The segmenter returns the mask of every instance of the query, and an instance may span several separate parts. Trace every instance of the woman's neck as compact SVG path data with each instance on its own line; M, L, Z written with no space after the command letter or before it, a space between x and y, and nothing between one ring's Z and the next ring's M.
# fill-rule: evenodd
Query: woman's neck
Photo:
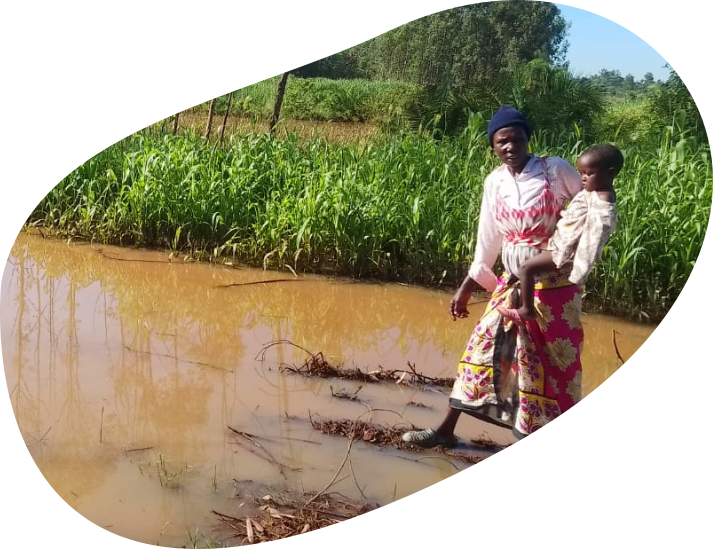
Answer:
M525 158L524 162L520 166L516 167L507 166L508 171L509 171L514 178L515 178L520 175L532 157L532 155L528 154Z

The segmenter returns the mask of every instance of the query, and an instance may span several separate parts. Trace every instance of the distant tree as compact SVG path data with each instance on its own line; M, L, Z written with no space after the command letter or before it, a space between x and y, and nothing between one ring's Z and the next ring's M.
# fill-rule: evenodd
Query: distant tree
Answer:
M587 80L573 77L566 68L553 66L543 59L537 59L514 68L492 83L475 87L462 93L434 88L426 88L407 109L407 115L413 127L425 126L444 134L456 134L467 124L469 112L480 112L488 119L501 104L509 104L518 108L526 114L534 129L554 135L564 132L572 132L576 123L583 137L592 137L595 119L602 113L604 106L604 90Z
M611 94L614 94L615 92L623 87L624 80L619 70L612 70L602 69L598 75L592 79L594 83L600 85Z
M677 131L687 131L700 140L707 140L708 138L702 118L695 102L687 87L678 74L669 67L670 72L669 77L665 83L655 89L653 100L653 112L661 124L675 127Z
M636 90L637 86L637 82L635 80L633 75L631 74L627 74L623 81L622 86L622 88L626 91L630 92Z
M295 76L301 78L309 78L322 77L334 79L348 79L359 78L365 76L359 65L359 61L358 52L352 48L335 54L300 67L290 72Z
M618 70L614 70L602 69L598 74L581 78L583 80L603 89L608 96L619 98L631 98L650 93L657 85L664 84L660 81L655 81L653 74L649 72L645 74L642 80L637 81L633 75L627 74L624 78Z
M538 57L556 65L564 64L568 45L566 39L567 23L554 3L524 0L510 0L466 5L430 15L406 24L348 50L299 68L294 73L302 77L354 78L358 77L381 80L399 80L442 89L462 91L477 85L496 81L513 68Z

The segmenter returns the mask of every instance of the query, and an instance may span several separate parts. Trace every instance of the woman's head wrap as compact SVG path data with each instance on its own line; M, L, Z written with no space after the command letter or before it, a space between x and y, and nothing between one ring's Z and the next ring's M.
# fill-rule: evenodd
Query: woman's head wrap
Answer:
M519 125L525 130L528 140L531 136L532 130L525 116L520 111L509 105L502 105L499 109L493 116L488 125L488 138L491 149L493 146L493 135L499 130L505 128Z

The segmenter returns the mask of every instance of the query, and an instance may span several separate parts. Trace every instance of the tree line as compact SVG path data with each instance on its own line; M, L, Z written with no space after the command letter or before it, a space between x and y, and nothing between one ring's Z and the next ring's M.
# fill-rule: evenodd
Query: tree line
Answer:
M601 134L603 130L628 133L633 137L642 133L653 134L676 120L699 138L706 139L705 129L696 105L682 80L671 68L667 81L655 80L650 71L638 82L631 74L623 75L617 70L602 69L598 74L584 77L572 75L566 58L568 25L555 3L508 0L467 5L429 15L406 24L354 47L296 69L290 73L301 78L358 79L407 82L418 86L420 91L410 97L404 109L405 117L412 127L427 126L442 134L455 134L462 130L471 111L489 116L502 103L512 104L526 113L535 126L554 135L575 128L583 138L593 138ZM611 109L612 101L625 102L625 109Z
M536 129L554 135L574 131L585 140L618 138L624 142L656 137L666 127L676 123L699 139L707 139L701 116L685 85L672 69L666 82L655 80L651 72L638 81L630 74L624 76L617 70L602 69L598 74L582 77L571 74L567 60L567 24L556 4L523 0L509 0L468 5L440 12L415 20L349 49L290 71L289 75L298 79L288 86L288 73L281 76L277 92L271 89L269 129L275 129L287 88L287 108L292 117L361 120L379 118L445 136L458 134L466 126L471 112L488 118L502 104L514 105L526 114ZM238 92L236 111L250 111L256 89L251 88L245 98ZM210 122L205 133L210 134Z
M459 7L433 14L408 23L354 47L296 69L293 74L300 77L359 78L374 80L395 80L459 92L497 80L509 69L538 58L555 65L563 65L568 45L566 39L567 24L555 4L522 0L511 0L506 2L487 2Z

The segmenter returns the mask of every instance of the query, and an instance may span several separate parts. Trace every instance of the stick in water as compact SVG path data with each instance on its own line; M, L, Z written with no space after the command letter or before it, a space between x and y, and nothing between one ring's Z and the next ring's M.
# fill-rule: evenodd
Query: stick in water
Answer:
M100 445L103 441L103 419L104 411L104 407L103 405L101 409L100 420L100 428L99 439Z

